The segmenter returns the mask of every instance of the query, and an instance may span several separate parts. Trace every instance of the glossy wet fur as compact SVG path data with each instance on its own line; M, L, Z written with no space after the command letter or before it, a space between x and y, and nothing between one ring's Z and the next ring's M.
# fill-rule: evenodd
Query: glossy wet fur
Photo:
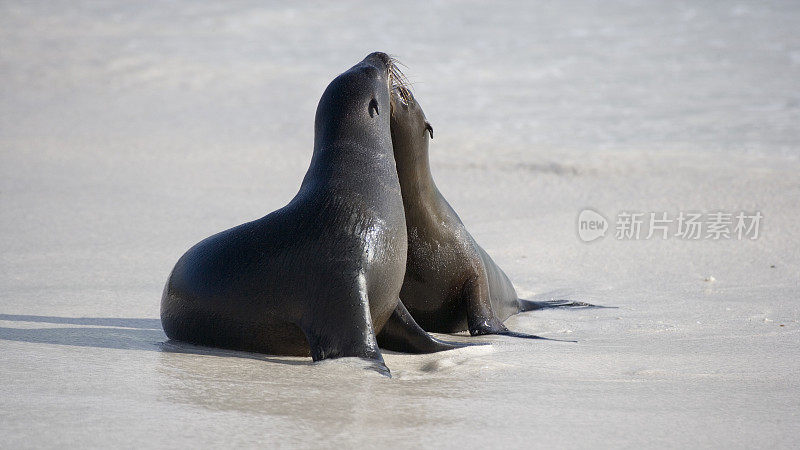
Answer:
M288 205L257 220L229 229L201 241L181 257L169 277L162 300L161 319L168 338L199 344L282 355L311 355L315 360L347 356L361 357L384 365L375 335L389 322L393 324L387 346L402 351L436 351L455 347L443 345L430 350L431 337L406 317L398 298L405 268L407 249L406 225L390 134L389 58L384 53L374 53L332 81L319 101L315 121L314 156L298 193Z

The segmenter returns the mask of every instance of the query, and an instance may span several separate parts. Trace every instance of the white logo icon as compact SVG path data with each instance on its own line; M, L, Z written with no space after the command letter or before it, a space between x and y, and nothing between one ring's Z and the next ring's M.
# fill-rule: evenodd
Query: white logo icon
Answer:
M590 242L603 237L608 229L608 222L605 217L593 210L589 209L584 209L579 213L577 225L578 227L578 234L581 240L585 242Z

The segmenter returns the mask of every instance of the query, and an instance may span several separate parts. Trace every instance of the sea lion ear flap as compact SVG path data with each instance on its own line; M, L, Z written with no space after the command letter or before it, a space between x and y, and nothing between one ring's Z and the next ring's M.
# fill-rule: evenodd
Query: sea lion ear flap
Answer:
M433 128L430 123L426 121L425 124L425 128L428 132L430 136L431 139L433 139Z
M373 97L369 104L368 108L370 116L370 117L374 117L373 112L373 108L376 115L379 115L379 111L378 104L377 100Z

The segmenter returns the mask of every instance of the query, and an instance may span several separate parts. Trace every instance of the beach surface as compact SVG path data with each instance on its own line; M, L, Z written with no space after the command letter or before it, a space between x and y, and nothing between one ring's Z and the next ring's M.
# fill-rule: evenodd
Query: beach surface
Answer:
M173 448L299 446L329 447L744 448L794 448L800 436L800 5L795 2L645 2L619 1L471 2L351 3L193 2L183 0L147 6L134 2L0 2L0 448ZM158 318L162 288L173 265L187 248L211 234L261 216L286 204L296 193L311 157L314 108L332 78L377 49L398 56L435 131L430 158L435 181L474 236L510 277L522 298L580 300L619 308L538 311L512 317L505 323L511 329L578 343L444 335L438 337L492 344L430 355L384 354L391 380L347 360L327 362L217 350L167 342ZM706 219L718 213L761 217L756 235L682 238L673 222L666 235L617 236L619 218L633 212L670 218L696 212ZM589 208L608 222L605 236L587 244L578 234L578 215Z

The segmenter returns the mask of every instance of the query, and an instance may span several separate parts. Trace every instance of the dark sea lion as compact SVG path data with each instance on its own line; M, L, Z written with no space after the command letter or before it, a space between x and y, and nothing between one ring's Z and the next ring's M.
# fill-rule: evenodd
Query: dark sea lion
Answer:
M469 330L471 335L501 334L518 337L543 339L537 336L509 331L503 323L509 317L520 312L551 307L586 307L595 306L583 302L561 301L533 301L520 299L508 277L476 242L453 209L437 188L431 174L428 151L429 140L433 138L433 130L419 104L409 90L402 86L396 86L392 92L391 132L401 189L408 232L408 258L400 298L416 321L426 330L447 333Z
M297 195L284 207L257 220L223 231L198 243L182 256L170 274L162 297L161 318L164 330L170 339L209 346L280 355L310 355L315 361L340 357L359 357L373 362L372 367L388 375L375 335L383 330L381 341L387 349L409 352L434 352L464 345L435 340L418 326L398 298L406 263L407 237L400 187L395 166L390 131L390 93L392 60L385 53L374 53L333 80L323 94L316 111L314 149L311 163Z

